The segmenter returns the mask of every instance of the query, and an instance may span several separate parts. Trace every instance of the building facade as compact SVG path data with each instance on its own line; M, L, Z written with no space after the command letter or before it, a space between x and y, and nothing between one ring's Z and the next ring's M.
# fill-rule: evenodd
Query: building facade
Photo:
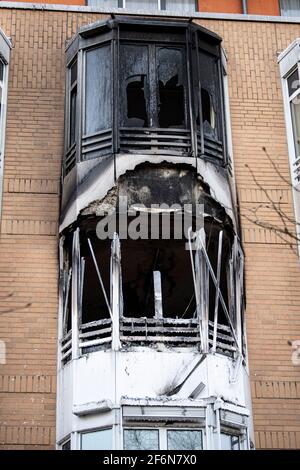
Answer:
M297 17L281 17L278 1L266 12L264 2L233 2L228 15L220 15L222 2L200 2L198 13L194 2L183 3L187 10L168 10L168 2L159 2L160 10L145 4L142 15L127 5L60 6L0 3L1 170L2 200L1 237L1 305L0 440L2 449L77 449L102 448L201 449L300 448L299 315L299 256L277 227L296 233L298 216L298 79L299 49ZM192 240L190 229L184 242L172 233L162 236L165 221L177 222L180 215L197 235ZM159 234L152 239L147 232L141 240L123 234L152 219ZM281 9L297 10L296 2L285 2ZM111 222L111 239L101 236ZM202 225L197 227L199 205Z

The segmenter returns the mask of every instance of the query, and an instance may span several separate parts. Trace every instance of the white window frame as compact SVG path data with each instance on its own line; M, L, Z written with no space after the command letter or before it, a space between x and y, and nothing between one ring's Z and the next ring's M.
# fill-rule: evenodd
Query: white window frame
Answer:
M164 7L166 4L167 0L156 0L157 2L157 10L160 11L168 11L168 8L164 8ZM128 0L118 0L117 4L118 3L116 8L122 9L126 9L127 8L126 1ZM195 8L194 12L197 12L198 10L198 2L195 0L194 0L194 4ZM179 12L184 12L184 11L183 7L182 9L178 9L178 11ZM99 6L101 6L101 2L99 2ZM173 9L172 10L173 12L177 10ZM146 9L142 7L141 9L145 10L143 9ZM94 5L94 2L91 3ZM128 10L130 8L129 6Z
M296 153L296 149L294 135L294 129L291 110L291 101L300 95L300 88L295 91L291 96L289 96L288 81L289 76L297 69L299 78L300 80L300 38L298 38L284 51L278 56L278 61L280 69L285 118L287 138L289 160L291 179L291 187L293 198L296 229L298 240L300 240L300 179L297 178L297 170L300 178L300 157ZM300 244L298 241L298 253L300 257Z
M116 449L115 448L115 444L114 431L113 426L106 426L104 427L87 429L78 433L78 449L83 450L82 447L82 436L85 434L89 434L97 432L106 431L108 430L111 431L112 435L112 442L111 449L107 449L108 451Z
M5 143L6 126L7 104L8 82L9 61L10 57L10 51L12 46L10 41L0 28L0 60L3 64L3 79L0 83L0 93L2 92L1 104L0 123L0 218L2 211L2 205L3 183L4 157Z
M183 427L173 426L175 427L169 426L164 427L158 426L123 426L123 447L125 450L125 445L124 432L127 430L137 430L142 431L146 430L151 431L158 431L159 441L159 447L158 451L163 450L168 450L168 446L167 433L169 431L201 431L201 438L202 450L206 450L205 449L204 428L198 427L189 427L185 426Z

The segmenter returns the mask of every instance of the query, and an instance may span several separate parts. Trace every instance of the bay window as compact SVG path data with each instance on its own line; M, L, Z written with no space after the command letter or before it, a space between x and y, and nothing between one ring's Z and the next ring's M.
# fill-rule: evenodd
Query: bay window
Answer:
M291 179L291 188L293 196L294 205L296 230L298 239L300 235L300 150L300 70L299 66L300 62L300 39L296 39L279 57L278 60L281 74L285 116L290 167ZM298 249L300 255L300 247L298 243Z
M86 27L68 47L67 99L65 165L65 177L77 163L108 156L127 153L208 158L219 164L227 165L224 118L223 89L220 38L197 25L184 20L165 21L120 17L107 22Z

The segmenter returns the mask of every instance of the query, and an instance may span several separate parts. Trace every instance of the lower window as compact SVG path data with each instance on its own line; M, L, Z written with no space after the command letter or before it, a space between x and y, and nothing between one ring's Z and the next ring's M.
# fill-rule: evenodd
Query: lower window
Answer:
M112 450L112 429L103 429L91 432L86 432L81 434L81 450Z
M202 439L202 431L197 429L169 429L163 428L153 429L147 428L149 429L124 429L124 450L203 450Z
M221 433L221 449L224 450L240 450L240 436L231 434Z

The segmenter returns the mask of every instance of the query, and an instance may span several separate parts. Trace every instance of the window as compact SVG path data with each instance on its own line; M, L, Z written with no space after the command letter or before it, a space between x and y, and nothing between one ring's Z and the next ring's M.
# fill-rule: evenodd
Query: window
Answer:
M92 145L88 153L88 158L93 158L112 150L111 148L102 145L103 139L107 131L111 130L112 124L112 90L111 81L112 77L111 70L111 44L95 48L87 51L85 55L86 64L85 67L86 72L85 87L85 101L84 128L83 132L85 140L91 138ZM86 147L83 151L83 159L87 156Z
M300 0L280 0L281 14L284 16L300 16Z
M121 85L120 110L121 127L138 127L145 128L149 127L170 128L186 128L187 124L186 109L186 73L183 47L172 48L163 46L123 44L120 49L121 65L121 74L120 81Z
M70 104L69 102L70 110L70 120L69 141L69 147L70 147L75 143L76 135L75 137L76 129L77 104L77 61L75 61L73 65L70 68L69 74L70 76Z
M124 450L203 450L202 437L202 431L197 429L178 429L158 428L154 429L148 428L150 429L124 429Z
M91 25L79 32L80 52L78 58L74 50L76 41L72 41L73 47L67 50L68 72L67 78L66 133L64 176L78 163L93 159L88 165L96 165L107 156L127 153L144 155L148 154L187 157L201 157L210 159L219 164L226 164L223 94L221 67L221 38L202 30L200 26L185 20L176 21L158 20L154 23L148 18L134 18L121 16L110 20L114 25L105 22L96 28Z
M68 440L64 442L61 446L61 450L71 450L71 441L69 438Z
M240 450L240 436L231 434L223 433L221 433L221 449L224 450Z
M159 434L158 430L133 429L124 430L124 450L159 450Z
M88 5L93 6L100 6L103 8L124 8L132 10L140 10L149 11L166 10L176 12L188 13L190 14L198 10L198 0L100 0L88 0Z
M86 432L81 434L81 450L112 450L112 429L102 429L104 430L99 430L91 432Z
M197 430L167 430L167 438L168 450L202 450L202 435L201 431Z

